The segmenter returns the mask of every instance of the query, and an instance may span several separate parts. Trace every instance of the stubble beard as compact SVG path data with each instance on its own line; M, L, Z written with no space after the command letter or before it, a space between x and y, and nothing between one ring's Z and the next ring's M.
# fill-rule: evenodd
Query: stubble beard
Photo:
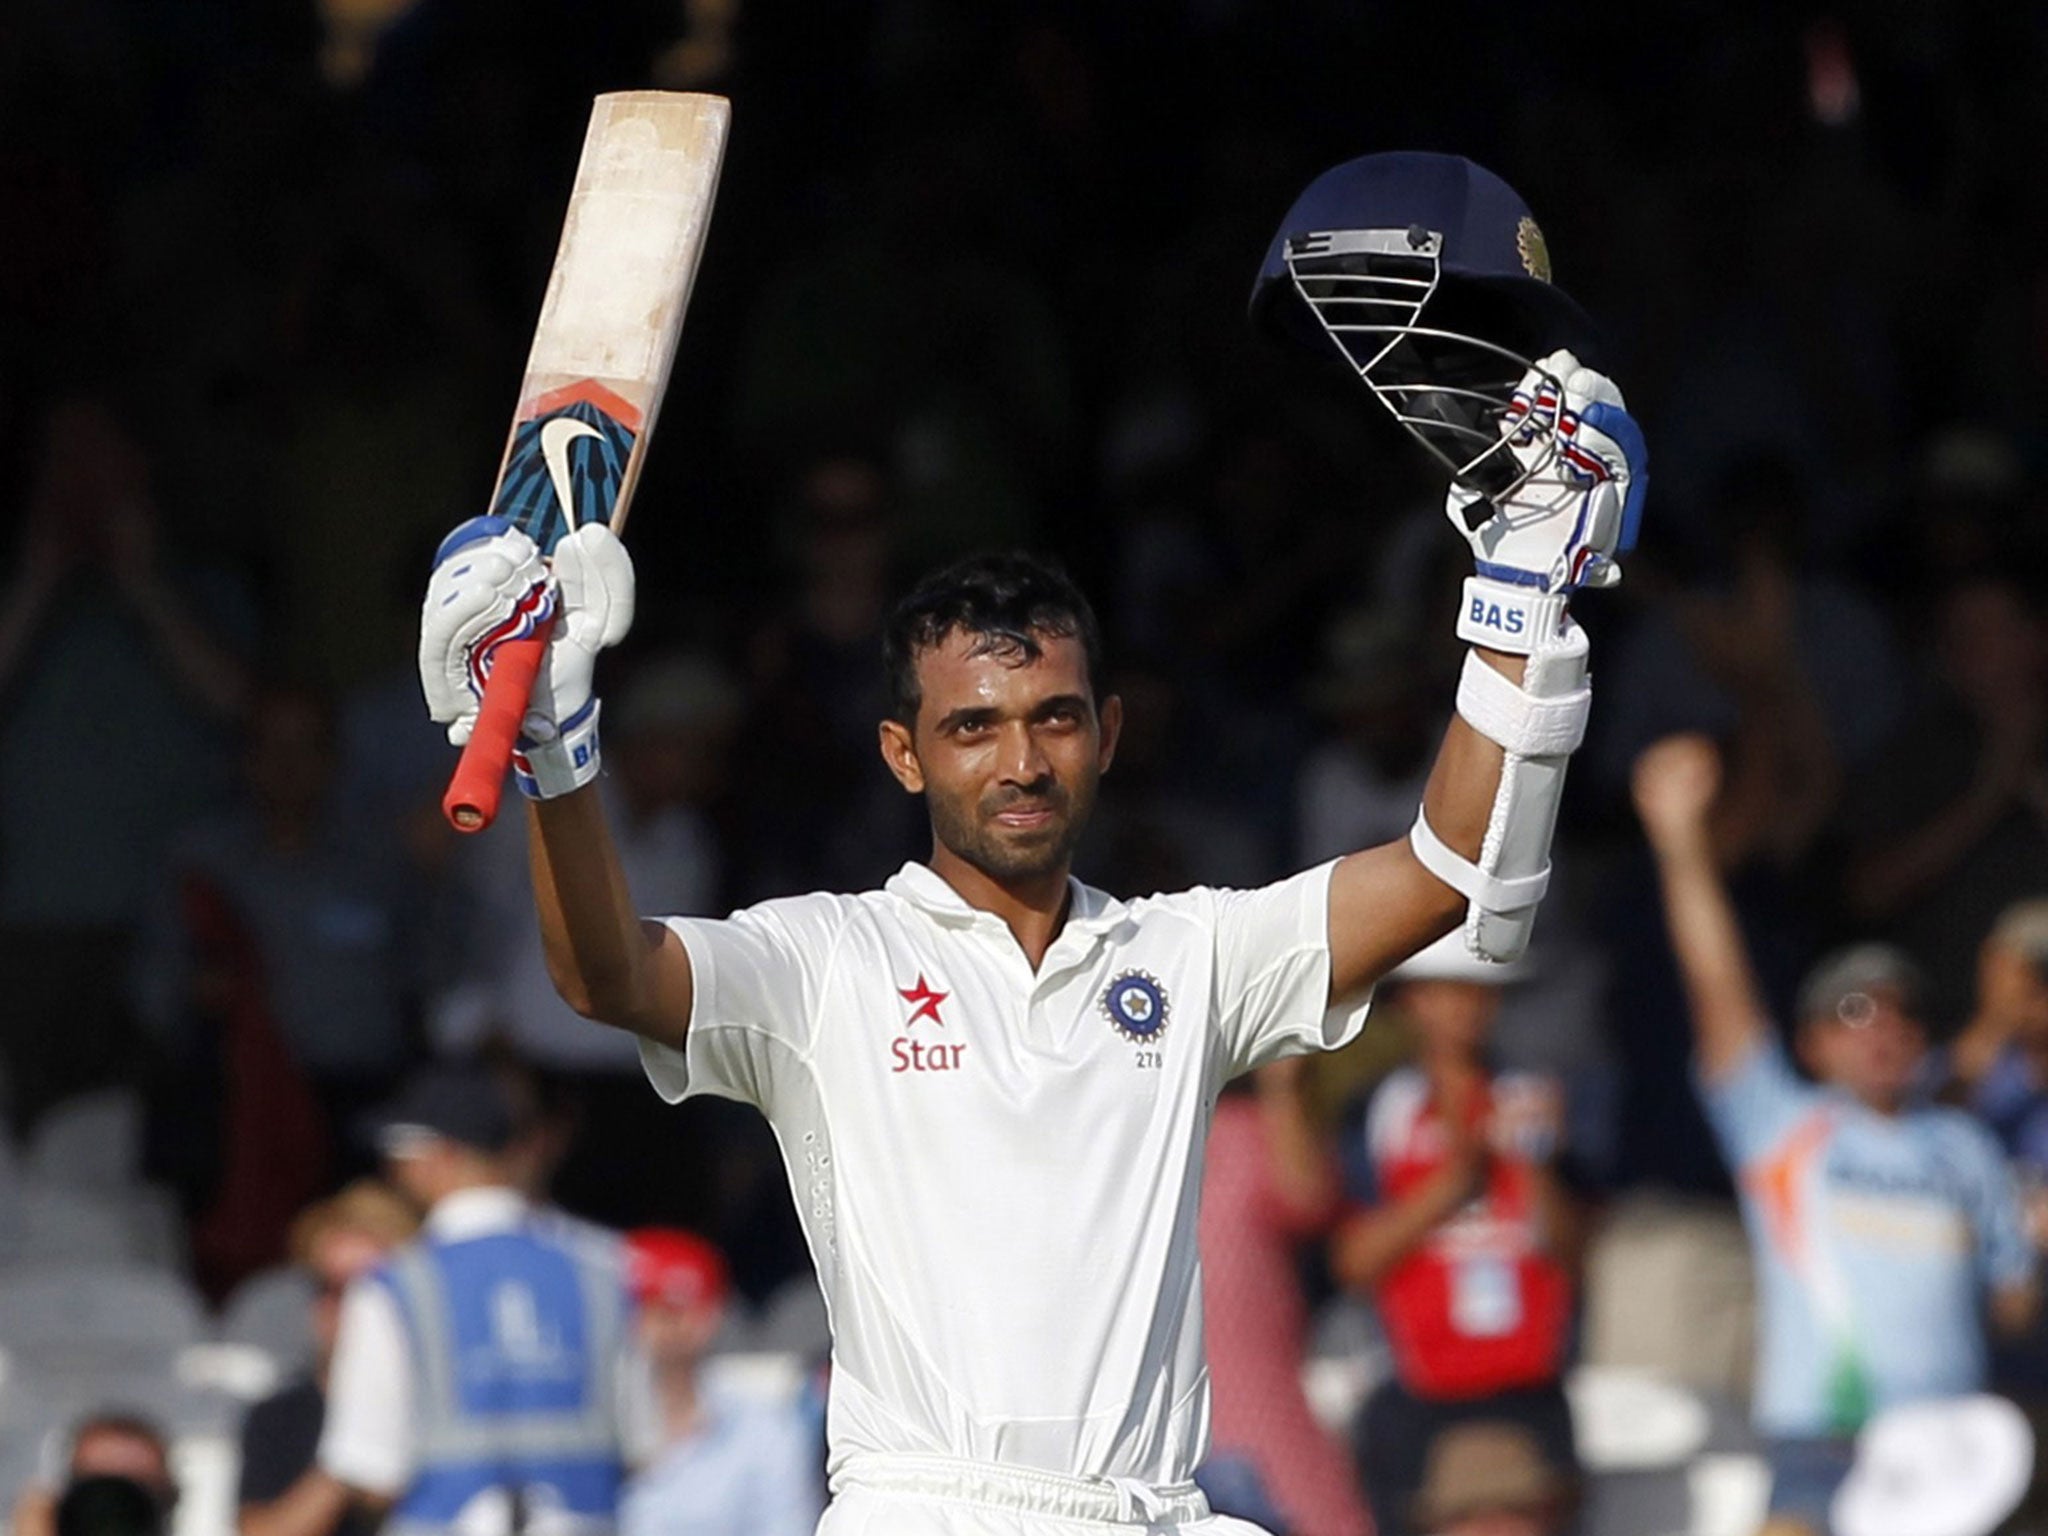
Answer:
M982 802L970 804L930 795L926 796L936 841L957 857L996 881L1027 880L1065 871L1077 849L1093 807L1094 787L1091 782L1070 792L1056 783L1045 794L1034 796L994 796ZM1059 818L1043 833L1019 840L1004 838L992 818L1009 806L1029 801L1048 803Z

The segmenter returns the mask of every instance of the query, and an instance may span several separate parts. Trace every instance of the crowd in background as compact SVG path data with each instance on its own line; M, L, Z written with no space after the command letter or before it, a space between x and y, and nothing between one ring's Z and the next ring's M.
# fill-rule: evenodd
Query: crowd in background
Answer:
M1521 1170L1492 1195L1538 1221L1553 1332L1523 1375L1550 1391L1571 1357L1644 1358L1706 1386L1748 1390L1747 1349L1708 1301L1736 1187L1693 1071L1692 1007L1629 786L1645 748L1685 731L1720 745L1711 834L1764 1005L1789 1030L1812 962L1848 940L1887 940L1915 966L1911 1009L2017 1170L2030 1242L2042 1240L2042 938L2011 914L2048 890L2047 201L2028 155L2048 99L2048 37L2025 7L1685 9L1599 45L1478 6L1178 4L482 0L22 0L0 24L0 492L13 557L0 578L0 1103L16 1136L86 1089L128 1085L148 1104L145 1171L175 1196L181 1254L212 1299L285 1257L293 1218L376 1161L363 1121L424 1061L483 1058L518 1086L554 1201L583 1219L701 1231L722 1248L743 1304L762 1308L808 1272L775 1144L752 1114L708 1100L670 1111L644 1086L630 1041L578 1021L553 998L529 913L519 819L463 841L435 808L452 754L423 716L410 652L431 549L487 495L592 91L649 84L730 94L734 133L713 233L630 537L644 596L635 634L605 672L607 795L634 894L647 911L712 913L788 891L870 886L927 847L922 815L875 761L879 627L893 593L937 559L994 544L1057 551L1098 604L1129 725L1078 872L1114 893L1258 881L1406 831L1456 683L1451 611L1464 559L1425 467L1359 385L1261 347L1242 319L1255 265L1293 193L1336 160L1390 147L1457 150L1501 172L1538 211L1560 281L1595 314L1656 461L1643 543L1618 590L1583 601L1599 702L1571 778L1534 962L1483 1009L1412 982L1358 1052L1252 1091L1300 1179L1242 1192L1243 1228L1272 1227L1265 1291L1302 1290L1262 1361L1345 1296L1378 1295L1394 1259L1356 1217L1395 1198L1400 1117L1483 1068L1516 1085ZM1516 1463L1536 1505L1560 1509L1569 1442L1540 1416L1412 1442L1410 1471ZM1364 1529L1349 1459L1320 1477L1329 1531ZM1996 1372L2020 1396L2048 1387L2039 1342L2023 1332ZM1492 1173L1439 1180L1442 1218Z

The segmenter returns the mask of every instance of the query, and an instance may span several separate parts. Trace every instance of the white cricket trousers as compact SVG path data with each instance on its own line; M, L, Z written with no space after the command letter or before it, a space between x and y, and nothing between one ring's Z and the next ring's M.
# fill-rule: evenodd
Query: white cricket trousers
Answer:
M851 1457L833 1479L832 1499L817 1529L817 1536L1270 1536L1259 1525L1213 1513L1201 1491L1191 1483L1161 1489L1125 1478L1077 1478L1048 1472L945 1457L908 1455Z

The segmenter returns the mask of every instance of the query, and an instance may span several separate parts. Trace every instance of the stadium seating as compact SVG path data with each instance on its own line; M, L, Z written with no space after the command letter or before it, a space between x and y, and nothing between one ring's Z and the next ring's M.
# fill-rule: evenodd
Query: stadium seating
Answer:
M128 1087L110 1087L68 1098L46 1111L37 1123L22 1158L24 1172L53 1186L117 1196L126 1194L141 1183L141 1148L144 1114L140 1095Z
M108 1366L166 1369L179 1352L206 1336L206 1313L201 1299L184 1278L163 1269L135 1264L43 1262L0 1270L0 1342L23 1371L36 1373Z
M309 1312L315 1297L313 1282L297 1265L279 1265L250 1276L235 1289L224 1305L216 1334L222 1342L255 1346L273 1358L288 1373L310 1363L315 1347Z

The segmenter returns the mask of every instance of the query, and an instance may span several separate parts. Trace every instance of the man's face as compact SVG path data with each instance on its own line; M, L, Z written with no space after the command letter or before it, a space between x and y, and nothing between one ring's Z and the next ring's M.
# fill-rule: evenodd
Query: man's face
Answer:
M316 1286L313 1325L320 1358L324 1361L331 1356L338 1332L341 1299L349 1284L381 1262L388 1250L382 1241L367 1233L346 1228L335 1228L324 1233L313 1243L308 1262Z
M424 1135L387 1147L385 1151L384 1170L387 1182L422 1214L428 1212L447 1192L459 1174L460 1149L453 1143L437 1135Z
M69 1469L72 1480L101 1476L125 1478L159 1493L168 1493L174 1486L162 1447L153 1440L128 1430L107 1425L86 1428L74 1445Z
M1445 979L1416 979L1402 982L1398 994L1398 1007L1426 1053L1476 1058L1483 1052L1498 1008L1499 989L1479 983Z
M1083 645L1074 637L1039 635L1040 654L1029 662L1012 648L985 649L982 637L956 630L916 660L922 698L913 729L891 720L881 725L881 750L892 772L908 791L925 794L938 844L995 880L1022 880L1065 871L1093 806L1100 776L1110 765L1121 720L1121 704L1113 696L1095 707Z
M2011 1030L2013 1038L2031 1052L2048 1051L2048 970L2034 963L2027 955L2004 945L1987 944L1979 959L1978 1002L1980 1010Z
M1824 1082L1845 1089L1867 1105L1888 1112L1896 1110L1909 1096L1920 1070L1926 1047L1925 1028L1907 1006L1906 998L1894 987L1880 986L1849 994L1832 1014L1810 1019L1803 1025L1802 1044L1808 1067Z
M639 1337L648 1358L657 1365L694 1365L708 1350L724 1317L722 1304L710 1301L684 1305L658 1298L649 1298L642 1303L638 1316Z

